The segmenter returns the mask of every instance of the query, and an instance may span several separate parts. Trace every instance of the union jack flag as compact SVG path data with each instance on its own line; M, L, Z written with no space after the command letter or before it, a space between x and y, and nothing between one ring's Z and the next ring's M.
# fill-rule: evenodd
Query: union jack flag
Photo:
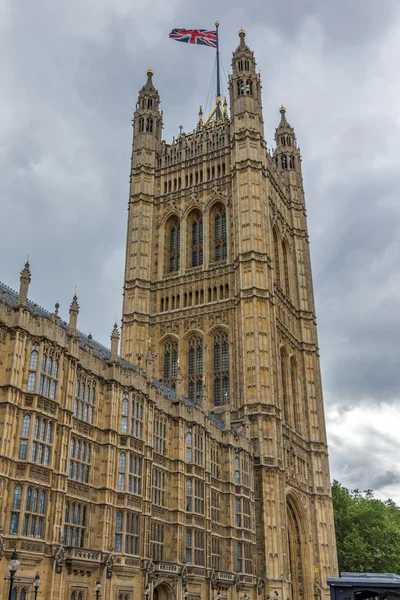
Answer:
M217 30L211 31L203 29L180 29L174 28L169 35L170 38L180 42L203 45L208 46L213 48L217 48Z

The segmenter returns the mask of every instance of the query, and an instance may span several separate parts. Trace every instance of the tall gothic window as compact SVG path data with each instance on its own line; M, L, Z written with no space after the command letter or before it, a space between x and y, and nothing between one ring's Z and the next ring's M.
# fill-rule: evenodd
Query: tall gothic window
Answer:
M290 415L288 403L287 377L287 355L285 350L282 347L280 352L281 368L282 390L283 409L283 413L284 419L286 424L289 424Z
M245 91L245 88L243 80L239 80L237 83L237 90L238 96L240 96L244 95Z
M19 527L20 516L22 497L22 485L17 485L14 489L14 494L13 499L11 516L10 523L10 535L18 535Z
M301 427L298 410L299 405L298 401L298 397L297 386L298 377L297 364L295 358L291 356L290 363L291 384L292 392L292 401L293 405L294 425L296 430L300 431Z
M49 467L51 458L51 450L53 439L53 426L52 422L48 422L44 419L36 417L34 427L33 436L33 440L31 448L31 461Z
M87 507L83 504L67 501L66 505L65 514L64 537L64 542L66 546L80 547L84 547L87 523Z
M91 424L93 423L94 409L96 390L94 383L90 380L86 380L86 378L82 376L82 378L78 378L76 382L74 408L74 416L78 419Z
M172 388L175 389L176 387L176 382L178 371L178 346L177 342L172 341L168 341L164 347L164 382Z
M180 224L178 218L174 217L168 222L167 233L167 241L168 253L167 258L168 272L172 273L174 272L178 272L180 268Z
M212 238L214 242L214 254L213 258L215 262L222 262L226 260L227 256L227 240L226 217L226 213L224 207L220 204L215 210L213 214L214 230Z
M275 228L274 227L273 232L274 257L275 278L275 282L279 285L280 285L280 270L279 251L279 247L278 234Z
M57 383L59 367L59 362L57 357L52 356L49 351L45 351L42 357L41 372L39 384L39 393L49 398L54 399L56 395Z
M91 444L77 438L71 438L70 451L69 472L68 474L69 478L82 482L89 483L91 456Z
M140 518L140 515L136 513L132 513L128 511L120 511L116 513L115 542L115 552L124 552L127 554L139 555L139 550Z
M142 490L142 457L134 453L121 452L119 458L118 485L118 490L130 492L130 493L140 495Z
M199 213L195 213L195 215L190 219L191 223L191 267L195 267L203 265L203 221L202 217Z
M214 337L214 405L219 406L229 402L229 359L228 336L225 332L218 332Z
M284 270L284 276L285 292L289 297L290 293L289 272L288 262L287 247L285 240L284 242L283 240L282 245L283 264Z
M134 395L130 404L129 399L129 395L127 391L123 395L121 406L121 411L120 432L124 434L129 434L141 440L143 436L143 400L138 396Z
M203 390L203 382L202 378L203 372L203 346L202 339L198 336L190 338L189 342L188 361L188 377L189 381L188 388L188 394L190 399L194 402L200 403L201 401Z
M164 419L160 416L156 416L154 422L154 438L153 447L155 452L162 455L166 456L166 423Z
M44 538L44 531L46 495L45 491L37 488L28 487L26 497L22 535L28 537L34 537L40 539Z
M151 541L150 545L151 549L151 555L154 561L162 561L164 552L164 524L154 521L152 522L151 529Z
M35 390L36 376L38 364L39 349L39 345L33 344L32 346L30 358L28 378L27 389L28 392L34 392Z
M22 423L19 451L19 460L26 460L27 458L30 429L31 418L30 415L24 415Z

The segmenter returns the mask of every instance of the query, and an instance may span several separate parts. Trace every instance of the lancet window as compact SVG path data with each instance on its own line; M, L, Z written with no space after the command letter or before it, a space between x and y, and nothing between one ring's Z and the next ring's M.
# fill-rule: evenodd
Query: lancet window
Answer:
M140 515L129 511L118 511L116 515L115 538L115 552L124 552L127 554L131 554L135 555L139 554Z
M219 332L214 335L214 389L214 406L220 406L229 402L229 358L228 335L224 332Z
M177 342L172 341L168 341L164 347L164 382L172 388L175 389L176 387L176 381L178 373L178 346Z
M226 261L227 255L227 239L226 216L226 212L223 206L220 205L214 210L213 215L213 220L214 230L212 233L211 238L213 242L213 248L214 256L212 257L214 262L221 262Z
M66 504L64 532L64 542L66 546L80 547L84 547L85 543L86 530L87 526L87 507L83 504L68 501Z
M202 398L203 390L203 344L202 339L198 336L190 338L189 342L188 359L188 397L194 402L200 403Z
M167 246L168 250L167 257L167 271L171 273L179 271L180 267L180 224L178 219L175 217L168 222L167 231Z
M203 220L201 215L196 213L190 220L191 222L191 267L195 267L203 265Z

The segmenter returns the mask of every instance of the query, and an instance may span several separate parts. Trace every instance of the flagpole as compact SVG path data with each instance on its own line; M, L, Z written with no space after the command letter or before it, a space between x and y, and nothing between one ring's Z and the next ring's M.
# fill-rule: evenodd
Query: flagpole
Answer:
M216 30L216 47L217 69L217 94L216 111L216 115L217 119L219 119L221 115L220 114L220 99L221 95L220 74L220 70L219 47L219 38L218 34L219 22L217 21L215 22Z

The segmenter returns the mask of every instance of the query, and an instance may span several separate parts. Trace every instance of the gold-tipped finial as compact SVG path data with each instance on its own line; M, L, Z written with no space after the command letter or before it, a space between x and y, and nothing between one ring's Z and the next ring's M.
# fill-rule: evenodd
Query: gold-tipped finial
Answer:
M219 27L220 24L219 21L215 21L215 26L218 27Z
M147 71L147 75L150 79L152 77L154 73L152 69L150 67Z
M243 37L244 38L246 34L246 31L242 28L241 28L238 33L239 37Z
M286 112L286 108L282 105L281 104L280 110L279 108L281 114Z

